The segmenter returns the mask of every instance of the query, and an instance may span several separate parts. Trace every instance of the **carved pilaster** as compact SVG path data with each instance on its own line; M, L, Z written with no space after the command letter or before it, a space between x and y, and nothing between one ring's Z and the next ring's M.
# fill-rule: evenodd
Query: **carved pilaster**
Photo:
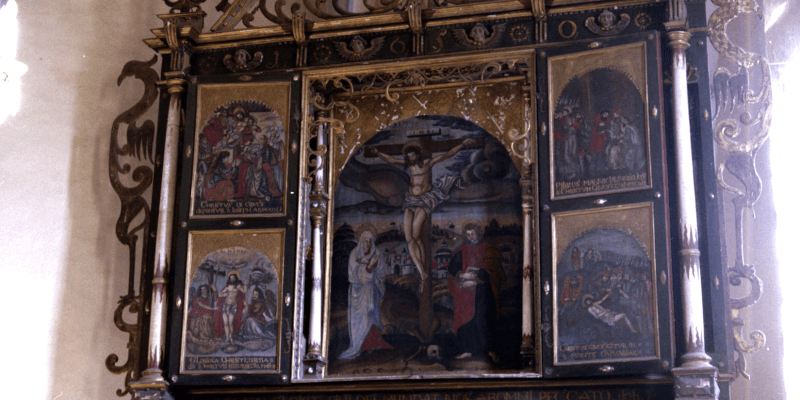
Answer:
M545 43L547 40L546 10L544 0L531 0L532 12L533 12L535 28L535 37L536 43Z
M307 60L307 40L305 30L305 15L301 13L295 13L292 17L292 32L294 39L298 46L296 58L296 67L302 67L306 66Z
M410 27L414 35L413 38L413 54L418 55L422 55L424 52L424 34L422 16L423 4L422 0L410 0L408 7L408 14L407 16Z

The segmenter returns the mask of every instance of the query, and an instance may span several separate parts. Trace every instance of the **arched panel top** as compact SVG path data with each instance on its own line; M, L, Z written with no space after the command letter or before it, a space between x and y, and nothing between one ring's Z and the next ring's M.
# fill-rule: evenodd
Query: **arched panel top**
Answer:
M336 182L346 163L368 140L380 133L397 126L399 122L416 117L451 116L478 126L497 139L511 156L512 161L522 175L526 174L526 156L530 146L526 143L521 143L528 138L529 125L525 118L529 115L528 93L521 76L516 79L470 85L466 84L410 89L395 93L396 97L387 96L382 93L348 95L347 102L358 108L362 117L355 121L344 125L344 131L340 136L331 139L330 153L332 158L333 174L333 182ZM342 114L347 110L335 109L333 114Z

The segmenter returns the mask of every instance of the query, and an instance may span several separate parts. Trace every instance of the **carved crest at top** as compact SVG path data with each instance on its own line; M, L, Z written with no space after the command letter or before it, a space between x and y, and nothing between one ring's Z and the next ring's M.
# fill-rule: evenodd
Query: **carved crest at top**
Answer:
M612 11L604 10L597 18L591 17L586 20L585 25L590 31L598 35L605 36L609 36L616 35L623 31L630 24L630 16L624 13L620 14L619 21Z
M344 42L334 42L338 53L343 59L350 61L361 61L371 59L382 47L385 37L378 37L369 41L369 47L367 47L367 41L359 35L355 35L348 44Z
M455 37L458 42L466 47L474 50L492 47L498 44L506 28L506 24L493 25L491 33L482 23L476 23L471 29L468 35L464 29L454 29L453 32Z

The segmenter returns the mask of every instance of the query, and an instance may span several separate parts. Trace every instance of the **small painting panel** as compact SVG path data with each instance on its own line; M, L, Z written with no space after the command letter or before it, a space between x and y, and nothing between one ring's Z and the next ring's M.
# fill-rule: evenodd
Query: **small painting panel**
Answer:
M553 248L555 295L555 365L562 365L619 361L634 361L657 358L659 350L655 286L655 264L652 205L648 203L597 210L553 214L553 235L555 242Z
M191 216L195 218L281 215L285 213L285 193L287 148L285 144L287 140L290 87L288 83L256 83L247 85L203 85L198 88L198 107L195 142L195 156L191 210Z
M522 220L520 173L502 143L479 126L462 118L447 116L420 116L404 119L381 130L354 153L341 172L335 189L331 270L332 287L328 333L328 377L400 378L413 376L454 376L467 373L516 373L523 366L519 352L521 340Z
M577 197L647 188L650 186L649 127L647 108L646 74L644 66L644 44L626 46L556 57L549 59L550 87L550 127L551 197L556 199Z
M277 373L279 369L281 309L280 305L283 262L284 230L231 231L189 232L189 255L185 298L187 303L183 324L183 341L180 372L189 374L212 373Z

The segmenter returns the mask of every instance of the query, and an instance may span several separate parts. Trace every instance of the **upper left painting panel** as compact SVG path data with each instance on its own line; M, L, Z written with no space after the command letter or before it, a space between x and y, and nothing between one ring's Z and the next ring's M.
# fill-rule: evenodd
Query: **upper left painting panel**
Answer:
M190 218L215 218L261 216L280 216L286 213L286 188L287 172L285 166L287 155L286 143L289 128L290 100L290 83L271 83L221 84L200 85L198 89L196 125L194 136L194 156Z

